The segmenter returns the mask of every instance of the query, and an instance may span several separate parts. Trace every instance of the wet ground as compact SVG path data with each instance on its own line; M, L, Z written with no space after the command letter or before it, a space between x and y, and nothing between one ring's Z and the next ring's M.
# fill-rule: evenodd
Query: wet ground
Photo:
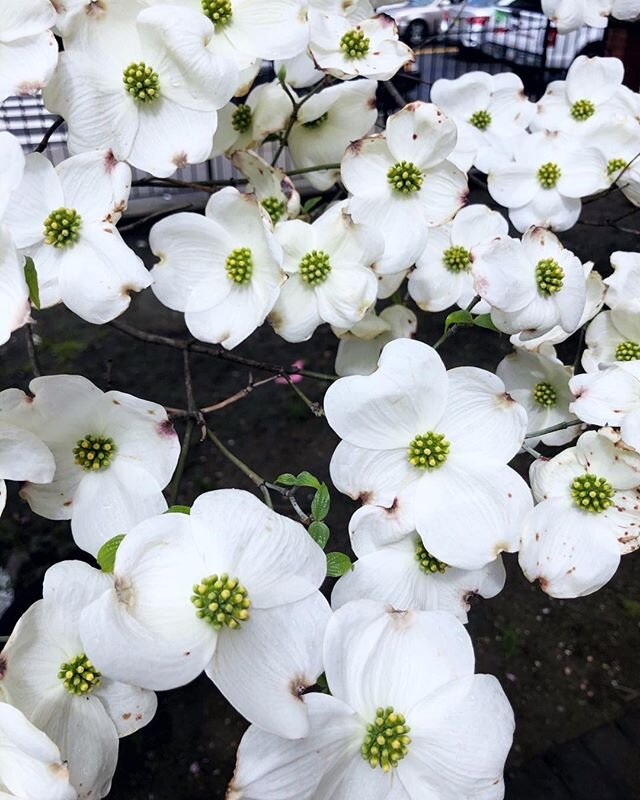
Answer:
M478 671L497 675L516 710L517 730L510 763L518 764L549 748L620 716L639 703L640 555L626 557L611 584L592 597L570 601L554 601L522 579L515 557L507 557L508 582L500 597L476 603L469 626L475 645ZM123 800L222 800L233 768L235 750L246 724L204 677L189 686L161 695L158 715L146 729L121 742L120 762L110 798ZM59 308L36 314L38 350L45 373L81 372L104 389L115 388L174 407L185 407L180 352L137 342L108 327L92 327ZM313 416L288 386L268 384L208 419L228 447L266 478L306 469L328 481L328 463L337 440L324 421ZM0 563L7 569L15 587L15 601L0 621L0 634L7 635L19 615L39 596L43 573L49 565L61 559L79 557L66 524L39 519L17 498L15 484L0 524ZM287 345L265 327L235 352L261 360L287 365L302 357L309 369L332 373L336 342L328 330L321 329L310 344ZM253 490L253 485L206 441L191 448L178 501L189 505L201 491L232 486ZM248 369L203 355L193 357L193 375L198 404L207 405L229 397L249 382ZM486 331L462 330L440 350L448 366L474 364L493 369L509 348L506 338ZM562 238L584 260L591 259L606 273L610 251L635 248L634 237L612 229L580 225ZM185 333L181 316L167 311L148 292L135 300L125 319L133 325L158 333L181 336ZM28 387L30 369L21 332L0 350L0 386ZM331 549L347 549L347 522L356 505L334 492L330 517ZM627 207L609 198L589 208L587 219L598 221L619 215ZM442 330L443 315L420 315L419 339L433 343ZM322 400L323 384L307 379L300 385L313 400ZM576 343L570 342L562 349L565 359L572 362ZM142 250L146 241L142 234L130 242ZM516 466L525 470L530 459L522 456Z

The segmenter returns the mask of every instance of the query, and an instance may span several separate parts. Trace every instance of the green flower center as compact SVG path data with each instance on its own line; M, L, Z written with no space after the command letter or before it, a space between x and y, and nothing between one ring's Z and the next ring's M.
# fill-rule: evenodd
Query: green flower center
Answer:
M281 219L286 209L286 203L275 197L269 197L262 200L261 203L270 216L271 219L274 225Z
M624 158L613 158L608 161L607 168L607 172L609 176L610 176L626 167L627 163Z
M395 712L392 706L385 708L378 708L373 722L367 726L366 733L361 748L361 755L369 763L372 768L381 767L384 772L388 772L398 764L407 754L411 740L408 734L410 730L403 715Z
M549 408L555 406L557 402L557 395L556 391L552 385L546 382L540 382L533 387L533 398L535 402L541 406Z
M228 276L235 284L244 285L249 283L251 279L253 271L253 264L252 251L248 248L244 247L233 250L226 260L225 267Z
M562 289L564 280L564 272L562 268L555 260L548 258L538 262L535 275L539 293L543 296L548 297Z
M61 663L58 674L58 678L62 680L64 687L69 693L80 696L89 694L101 685L101 674L95 668L92 662L87 658L86 654L82 653L72 658L69 662Z
M629 340L620 343L616 348L615 355L617 361L631 361L640 359L640 344Z
M331 267L329 254L324 251L318 250L314 250L307 253L300 262L299 269L299 273L302 279L311 286L317 286L325 281L331 271Z
M473 113L469 119L469 123L474 126L480 130L484 131L488 128L492 121L491 115L488 111L484 110L480 110Z
M559 166L555 163L551 162L547 162L540 167L537 174L538 180L540 184L543 188L548 189L555 187L562 174Z
M424 547L422 541L418 538L415 551L415 556L420 568L425 574L430 575L437 573L443 574L448 567L448 565L432 556Z
M75 463L88 471L95 471L109 467L116 452L116 445L110 437L88 434L77 442L76 447L72 450L75 457Z
M450 448L450 444L442 433L428 432L414 438L410 444L408 450L408 461L417 468L422 469L434 469L439 467L446 461Z
M587 99L582 99L573 103L570 112L574 120L579 121L584 121L591 117L595 112L596 108L593 102Z
M612 505L615 492L614 488L605 478L599 477L590 473L585 474L577 477L571 482L571 494L576 505L583 510L594 513L599 513L604 511Z
M231 629L238 629L249 617L249 608L251 604L246 588L240 584L237 578L231 578L225 573L219 576L215 574L204 578L200 583L193 586L193 593L191 600L196 609L196 613L198 617L205 620L218 630L225 626Z
M232 115L232 126L237 132L242 133L246 132L251 127L253 114L250 106L246 104L240 104L235 109Z
M79 233L82 221L80 216L75 209L64 208L60 208L51 212L44 222L44 239L46 243L57 248L63 248L75 244L79 238Z
M323 125L327 121L328 117L328 112L326 112L317 118L309 122L303 123L303 127L309 129L315 129Z
M365 57L369 51L370 39L366 37L363 31L359 29L353 29L344 34L340 41L340 47L344 54L345 58L352 60L361 59Z
M138 102L143 103L152 102L158 99L160 95L160 85L158 73L143 62L132 63L124 70L123 77L123 81L126 89L133 97Z
M470 270L471 266L471 253L462 246L454 245L444 251L443 258L444 264L447 270L453 273L466 272Z
M209 18L214 25L223 26L227 24L231 19L233 11L231 0L201 0L202 9L204 14Z
M419 190L423 184L424 176L422 172L415 164L403 160L390 168L387 173L387 177L390 184L394 191L405 194L409 194Z

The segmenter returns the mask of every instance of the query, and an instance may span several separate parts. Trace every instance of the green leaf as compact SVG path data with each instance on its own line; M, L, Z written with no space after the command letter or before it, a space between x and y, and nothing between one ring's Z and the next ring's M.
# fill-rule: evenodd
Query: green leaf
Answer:
M33 259L27 256L25 260L24 269L24 274L29 292L29 298L34 307L39 310L40 308L40 301L38 277L36 268Z
M106 542L102 545L97 554L96 559L102 571L106 573L109 573L113 572L116 554L119 547L125 536L124 534L120 535L117 535Z
M492 319L490 314L483 314L475 317L474 320L474 325L490 330L494 332L500 332L493 323Z
M276 478L276 482L284 485L293 486L297 486L297 480L296 476L290 473L284 473Z
M317 478L307 471L303 471L298 474L296 481L296 486L303 486L320 490L321 486L320 482Z
M302 209L303 213L309 213L324 199L320 196L315 196L310 198L303 204Z
M326 554L327 566L327 577L340 577L348 571L353 568L351 560L346 554L339 552L331 552Z
M322 483L320 488L314 496L311 506L311 513L314 519L318 521L325 519L329 512L330 506L330 496L328 488L325 483Z
M445 332L453 325L473 325L473 317L469 311L465 310L461 310L450 313L447 317L445 323Z
M171 505L165 513L180 513L184 514L189 515L191 510L189 506L181 505Z
M316 521L311 523L308 529L309 534L323 550L326 545L330 535L330 531L328 527L324 522Z

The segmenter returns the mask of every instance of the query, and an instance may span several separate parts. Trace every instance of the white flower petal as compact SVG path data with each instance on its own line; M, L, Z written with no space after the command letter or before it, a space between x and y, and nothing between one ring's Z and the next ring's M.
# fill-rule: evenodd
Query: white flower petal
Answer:
M206 559L209 539L214 539L214 553L224 559L223 568L237 578L248 589L253 608L267 608L297 601L313 593L325 579L326 561L322 550L313 540L301 524L274 512L249 492L232 489L212 491L199 496L193 504L191 514L207 532L207 537L198 536L198 545Z
M584 511L575 507L569 499L555 498L544 501L535 507L527 520L522 533L519 556L520 567L529 581L539 581L541 588L550 596L564 598L583 596L598 590L609 581L617 569L620 559L620 550L614 533L601 514Z
M471 642L463 626L450 615L439 612L397 611L378 602L361 600L346 604L333 614L326 633L324 647L325 669L328 683L333 695L347 703L367 722L374 720L377 708L392 705L397 713L407 714L418 702L450 681L473 673L474 659Z
M425 344L408 339L398 339L386 345L379 360L379 368L373 375L342 378L329 387L324 400L325 411L330 425L343 439L359 447L387 449L407 447L415 435L433 429L441 415L446 401L447 383L444 366L436 351Z
M220 633L215 654L206 671L218 688L241 714L263 729L289 739L296 739L306 736L310 730L306 708L301 696L304 689L314 684L323 668L321 646L327 623L331 615L329 605L318 591L301 601L267 609L253 609L248 620L237 630L224 629Z
M386 129L386 139L389 150L396 161L409 161L423 170L433 169L448 157L456 142L456 124L434 105L430 103L416 102L407 105L400 111L388 118Z
M410 714L411 736L412 740L407 757L398 764L398 774L412 797L422 797L424 789L434 791L434 796L475 796L484 800L502 800L504 793L502 774L506 758L512 743L515 724L512 709L497 679L489 675L473 675L450 683L422 701Z
M148 724L154 718L157 708L157 697L153 692L123 683L116 682L106 678L102 678L100 688L94 693L103 705L109 717L113 723L120 738L130 735Z

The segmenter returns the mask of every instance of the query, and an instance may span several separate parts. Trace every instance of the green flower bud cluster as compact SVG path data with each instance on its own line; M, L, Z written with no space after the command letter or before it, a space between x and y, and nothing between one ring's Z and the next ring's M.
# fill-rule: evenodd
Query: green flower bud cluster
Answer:
M379 707L376 712L376 717L372 724L368 725L367 730L361 749L361 755L369 763L372 768L381 767L384 772L388 772L398 764L407 754L411 740L408 734L410 730L403 715L395 712L392 706L385 708Z
M408 454L409 463L420 469L434 469L440 467L446 461L450 448L450 444L442 433L428 432L427 433L416 436L409 445Z
M88 434L78 441L73 451L75 458L75 463L88 471L95 471L109 467L116 452L116 446L112 438L102 435L98 435Z
M240 584L237 578L231 578L228 574L224 573L219 576L215 574L202 579L200 583L193 586L193 593L191 600L196 609L197 616L211 624L218 631L224 626L233 629L238 629L249 617L249 608L251 604L246 588Z

